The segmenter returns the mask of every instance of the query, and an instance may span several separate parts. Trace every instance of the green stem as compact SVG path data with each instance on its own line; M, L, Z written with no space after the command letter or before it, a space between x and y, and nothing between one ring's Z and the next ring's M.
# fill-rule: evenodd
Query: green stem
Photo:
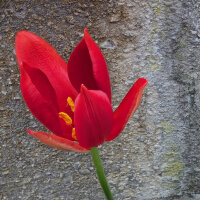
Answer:
M98 149L97 147L93 147L91 151L91 153L94 165L95 165L97 175L100 183L105 195L107 200L114 200L114 199L111 192L106 178L104 172L101 161L99 154Z

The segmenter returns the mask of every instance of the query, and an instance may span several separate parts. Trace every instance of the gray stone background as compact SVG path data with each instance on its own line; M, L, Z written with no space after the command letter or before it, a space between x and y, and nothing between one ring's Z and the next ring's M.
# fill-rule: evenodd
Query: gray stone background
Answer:
M47 0L43 1L31 0L0 0L0 78L1 82L0 115L0 199L5 200L29 199L60 200L100 200L105 198L97 181L90 154L71 153L52 149L40 143L26 133L26 129L40 130L45 129L33 117L28 110L20 93L19 78L19 71L16 61L14 48L15 36L19 30L29 30L40 36L50 43L62 56L66 60L83 35L83 31L86 26L89 30L90 34L103 51L108 65L112 87L113 106L115 109L138 76L148 78L149 84L146 88L140 108L131 119L122 134L115 140L104 144L100 149L105 171L115 198L119 200L184 199L182 200L200 199L200 167L199 163L200 149L200 65L199 61L200 53L200 0L194 0L96 0Z

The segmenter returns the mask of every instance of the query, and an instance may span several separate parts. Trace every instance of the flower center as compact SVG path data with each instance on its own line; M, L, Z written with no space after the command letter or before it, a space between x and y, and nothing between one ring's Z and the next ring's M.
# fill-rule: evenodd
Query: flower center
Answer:
M64 112L59 112L58 114L60 118L64 120L66 124L72 126L72 138L75 140L77 140L75 129L75 127L74 127L72 118L66 113ZM67 100L67 105L69 105L71 109L72 112L76 111L75 110L75 105L71 97L68 97Z

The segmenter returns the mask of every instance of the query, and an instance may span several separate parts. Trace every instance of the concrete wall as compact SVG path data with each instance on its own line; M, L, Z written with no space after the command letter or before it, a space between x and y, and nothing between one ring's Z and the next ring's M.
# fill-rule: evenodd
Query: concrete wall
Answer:
M21 95L19 83L19 70L15 59L14 42L16 33L20 30L29 30L44 38L59 52L66 61L73 49L80 40L83 34L83 29L87 27L91 35L103 51L108 65L112 86L113 108L118 105L135 80L139 77L146 77L150 83L146 88L142 103L139 109L131 119L120 137L113 141L105 144L100 148L105 170L115 198L119 200L184 199L182 200L200 199L200 170L199 166L200 144L200 65L199 61L200 53L200 20L200 2L196 0L109 0L65 0L45 1L27 0L0 0L0 72L1 76L0 121L0 199L5 200L27 199L58 200L102 200L104 196L97 181L90 154L70 153L52 149L40 143L26 133L26 129L45 130L33 117L28 110Z

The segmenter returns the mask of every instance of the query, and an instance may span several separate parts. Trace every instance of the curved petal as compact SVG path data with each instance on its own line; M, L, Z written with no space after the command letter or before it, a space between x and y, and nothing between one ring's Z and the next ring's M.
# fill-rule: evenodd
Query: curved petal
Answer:
M98 88L107 94L107 95L111 102L111 89L109 76L106 63L104 57L102 53L98 47L92 39L89 34L87 29L85 29L84 32L84 38L88 48L91 59L93 66L93 74L95 79L97 83Z
M75 106L74 120L77 140L80 144L82 146L86 148L95 147L103 143L105 139L111 131L113 123L113 113L111 105L109 100L107 96L104 92L97 90L99 91L93 90L87 90L86 86L81 85L81 91L77 98L76 97Z
M23 69L28 75L31 80L32 83L41 95L45 100L52 104L53 108L54 106L58 113L59 112L59 108L58 103L56 97L56 93L53 88L45 74L39 69L31 68L27 63L23 62L22 65L21 69ZM22 86L24 83L24 81L21 81ZM27 89L29 89L28 87Z
M72 53L68 62L68 71L71 82L78 92L80 89L81 84L83 84L89 89L101 90L106 93L109 98L110 102L111 100L111 89L109 76L105 60L100 50L90 36L87 30L86 28L84 32L84 37Z
M27 131L29 134L37 139L38 139L43 143L51 147L62 150L69 151L82 152L86 152L90 150L88 149L86 149L80 146L79 144L67 139L54 135L44 132L36 132L29 129Z
M29 68L40 70L47 78L50 84L54 90L56 94L57 101L59 106L61 112L66 106L66 99L70 96L74 100L77 94L76 90L74 89L69 80L67 72L67 65L64 61L54 49L54 48L45 41L38 36L30 32L26 31L19 31L16 37L16 42L15 46L16 50L16 55L19 66L22 67L24 63L28 64ZM33 76L32 79L37 78L31 73L28 75Z
M37 89L35 85L32 82L30 78L24 69L25 68L21 68L20 71L21 76L20 77L20 83L22 94L27 105L30 110L37 119L52 132L57 135L58 135L71 139L71 127L66 126L64 122L58 116L58 108L54 105L52 101L47 101L44 97Z
M69 78L72 84L77 91L80 92L80 88L81 84L83 84L90 89L97 89L97 84L94 78L92 66L92 64L88 50L84 39L81 40L81 41L74 50L71 55L68 62L68 70Z
M139 78L134 84L122 101L121 103L115 111L114 114L114 124L111 132L109 135L106 139L106 141L109 141L115 139L121 132L124 128L129 119L135 111L136 111L140 104L142 97L143 90L144 88L147 84L148 83L146 79L142 78Z

